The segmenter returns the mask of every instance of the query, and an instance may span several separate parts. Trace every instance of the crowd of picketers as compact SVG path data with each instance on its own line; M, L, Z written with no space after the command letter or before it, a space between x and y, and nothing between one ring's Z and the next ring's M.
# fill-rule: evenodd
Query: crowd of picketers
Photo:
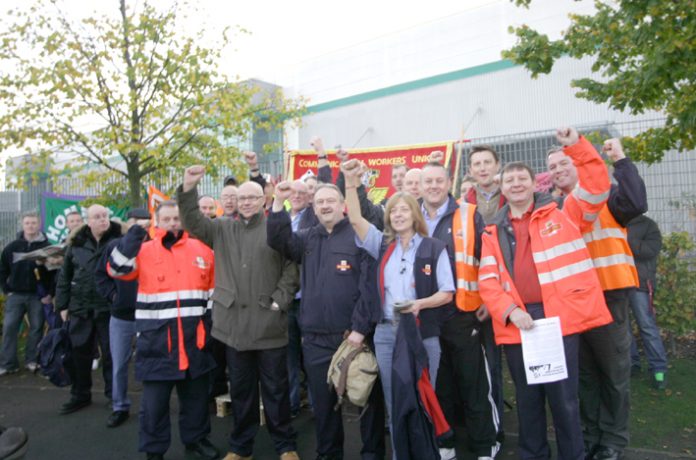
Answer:
M396 192L378 205L370 201L363 181L367 165L339 149L340 168L332 170L320 137L311 140L318 162L316 174L274 184L260 173L256 153L245 153L251 177L239 185L234 177L226 178L219 197L198 195L197 185L206 173L204 165L186 168L175 200L161 202L153 217L144 209L131 209L125 222L110 220L108 208L96 204L67 216L68 235L64 253L36 261L17 256L49 245L36 213L24 213L17 238L2 251L0 277L5 297L0 376L19 372L18 334L25 315L28 322L24 369L38 372L37 348L46 326L67 328L72 347L70 397L58 412L66 416L91 404L93 362L100 356L105 395L113 405L106 426L115 429L129 419L128 370L133 356L136 378L144 385L139 410L139 450L149 459L162 459L170 446L170 394L175 387L179 398L179 433L187 451L204 459L221 458L220 450L209 441L211 398L228 393L233 422L224 460L251 459L262 405L267 429L281 460L299 459L292 419L304 408L314 413L317 460L343 459L343 422L335 391L326 384L332 357L343 342L374 350L380 374L360 418L361 459L384 459L389 436L394 459L456 459L454 426L478 460L494 459L505 439L502 369L504 353L514 385L518 427L518 456L523 459L550 458L545 407L550 406L559 459L621 459L629 442L629 383L632 371L640 370L640 358L630 329L629 310L635 315L655 387L665 389L667 361L651 302L661 237L657 224L648 217L645 184L617 138L604 141L602 148L612 172L593 145L571 127L556 132L558 146L547 151L547 171L537 175L526 163L503 162L492 146L476 145L468 150L468 170L456 199L451 192L453 179L441 152L433 152L422 169L393 165L391 183ZM559 318L566 377L542 383L530 382L521 337L543 318ZM434 394L424 408L424 391Z

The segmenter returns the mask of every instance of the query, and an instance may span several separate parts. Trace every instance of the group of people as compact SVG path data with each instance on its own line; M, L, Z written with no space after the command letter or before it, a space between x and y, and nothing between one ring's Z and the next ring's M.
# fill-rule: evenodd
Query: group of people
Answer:
M424 351L426 373L448 425L465 427L467 446L481 460L495 458L505 437L501 420L504 404L502 377L503 350L514 382L519 429L518 452L521 459L550 458L545 407L550 405L559 459L619 460L628 444L629 384L631 372L629 305L637 317L656 386L665 387L666 359L651 309L659 231L643 213L647 210L645 185L617 139L606 140L603 148L613 167L613 186L605 163L592 145L571 127L557 130L558 146L547 153L548 174L560 197L536 191L534 170L522 162L503 165L492 146L474 146L468 153L468 174L474 184L457 199L451 194L452 178L439 151L420 170L395 164L391 181L396 193L380 204L370 202L362 178L368 167L341 149L339 171L332 171L320 138L311 140L318 159L317 175L271 185L260 174L256 154L245 154L251 177L244 184L227 177L219 198L221 213L213 197L198 195L197 186L205 174L205 166L187 167L175 201L164 201L156 210L154 232L147 211L134 208L124 224L110 221L107 208L94 204L87 209L86 220L71 231L61 269L55 275L31 261L12 262L12 254L46 246L36 214L23 217L21 237L3 250L1 280L7 298L0 375L18 370L16 332L25 313L29 316L26 369L36 371L36 345L43 332L43 303L52 304L68 324L75 359L70 399L60 410L61 415L77 411L91 404L91 364L97 348L101 351L106 394L114 407L106 425L116 428L129 418L128 369L135 341L135 377L144 384L139 416L139 448L150 460L163 458L170 445L169 397L175 386L180 401L179 432L186 449L202 458L217 459L220 451L210 442L209 402L212 396L229 391L233 420L225 460L251 460L262 405L267 428L281 460L299 459L292 419L300 409L300 375L304 373L315 424L317 460L343 459L344 432L336 394L326 383L331 360L344 339L357 348L367 344L376 356L380 375L360 420L362 459L384 459L388 431L396 459L423 458L423 440L435 433L418 433L406 422L403 382L399 380L404 344L399 333L407 318L417 318L417 341ZM560 320L567 378L536 385L527 381L521 332L535 328L535 320L556 317ZM439 436L433 458L456 459L454 436ZM39 284L48 288L42 299L36 295Z

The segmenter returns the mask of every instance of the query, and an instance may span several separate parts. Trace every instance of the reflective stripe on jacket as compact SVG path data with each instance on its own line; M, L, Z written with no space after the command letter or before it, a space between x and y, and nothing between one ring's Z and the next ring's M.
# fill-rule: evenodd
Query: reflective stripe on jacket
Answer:
M136 377L140 380L176 380L184 378L188 371L193 379L212 369L215 365L206 345L209 341L211 323L209 298L213 292L214 280L214 262L213 251L200 241L190 238L185 231L169 250L162 245L163 232L158 232L153 240L140 244L142 236L140 230L131 230L111 253L108 269L110 275L117 278L139 281L135 315L136 328L138 335L136 346Z
M456 294L455 301L457 308L463 311L476 311L482 303L479 293L478 280L478 268L479 262L475 255L475 238L476 234L475 221L476 206L467 203L461 200L452 220L452 229L455 252L455 264Z
M592 257L593 262L598 274L603 290L611 290L639 286L639 280L632 252L628 243L627 230L618 223L609 210L608 206L604 206L593 226L583 233L583 238Z

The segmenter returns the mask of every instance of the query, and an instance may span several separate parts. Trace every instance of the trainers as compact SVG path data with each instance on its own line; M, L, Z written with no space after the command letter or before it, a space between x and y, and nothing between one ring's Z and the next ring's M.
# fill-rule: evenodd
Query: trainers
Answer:
M665 390L666 388L666 376L664 372L656 372L653 376L653 385L655 389L660 390Z
M242 456L233 452L229 452L224 458L223 460L252 460L252 456Z
M287 451L289 452L285 452L280 455L280 460L300 460L300 458L297 452L295 451Z
M439 448L439 455L440 453L441 460L456 460L456 453L454 448L441 448L443 447Z
M39 365L35 362L28 362L30 363L26 363L25 368L28 371L32 373L36 373L38 371L39 367Z
M100 364L101 358L96 358L92 360L92 370L95 371L99 368Z
M11 374L19 372L17 368L12 369L8 369L1 367L0 368L0 376L8 375Z

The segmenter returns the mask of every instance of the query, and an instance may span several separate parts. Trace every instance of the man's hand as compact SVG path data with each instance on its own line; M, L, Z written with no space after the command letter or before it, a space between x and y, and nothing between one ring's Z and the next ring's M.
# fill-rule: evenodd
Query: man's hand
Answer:
M348 341L351 346L358 348L362 346L364 339L364 335L356 331L352 331L348 336L346 340Z
M291 183L288 181L282 181L276 185L275 190L275 195L273 203L273 212L279 212L283 210L285 201L290 197L291 193Z
M256 153L252 151L246 151L243 153L245 161L250 169L253 169L258 167L258 158Z
M510 313L509 318L510 321L521 330L530 330L534 327L534 323L532 317L525 311L518 307L516 308Z
M412 305L408 308L399 311L399 313L404 314L411 313L415 316L417 316L419 312L422 308L422 305L419 299L415 299L412 301Z
M68 319L68 311L67 309L65 310L60 311L60 315L63 322L67 321Z
M340 168L341 171L344 175L346 183L346 186L350 186L359 187L361 184L361 176L363 172L360 162L356 159L352 159L345 162L341 163Z
M444 153L441 151L437 150L430 153L428 158L428 162L434 162L443 163L444 159Z
M482 304L476 311L475 313L476 317L480 322L484 322L491 318L488 310L486 306Z
M323 144L323 142L321 138L317 136L314 136L310 141L310 145L318 155L325 155L325 150Z
M602 148L603 152L607 154L608 158L614 163L622 159L627 158L623 150L622 145L619 139L615 138L610 138L612 139L605 140Z
M571 127L563 127L557 129L556 134L556 138L559 143L564 146L569 146L573 145L579 141L579 135L576 129Z
M349 152L339 147L337 150L336 155L339 160L341 163L345 162L349 160Z
M205 174L205 167L201 165L194 165L196 166L191 166L185 169L184 175L183 186L183 191L187 192L191 190L196 187Z

